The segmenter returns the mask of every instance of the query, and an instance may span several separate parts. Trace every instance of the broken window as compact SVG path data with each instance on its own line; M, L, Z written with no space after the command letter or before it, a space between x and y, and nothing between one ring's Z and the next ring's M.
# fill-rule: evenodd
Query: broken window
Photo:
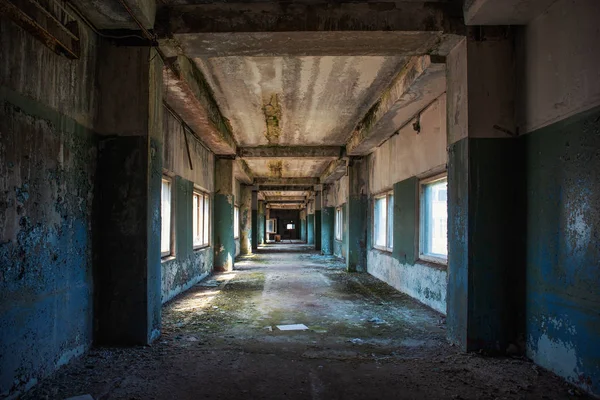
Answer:
M203 247L209 245L209 194L198 191L194 191L193 196L193 244L194 248Z
M238 206L234 206L234 239L240 238L239 237L240 228L239 221L239 208Z
M266 222L266 229L268 234L272 234L277 233L277 228L276 219L267 219Z
M171 255L172 251L171 250L171 181L167 178L162 178L161 197L161 255L162 257Z
M393 195L391 192L375 197L374 205L374 224L373 237L374 247L382 250L391 251L393 246Z
M420 258L429 261L446 263L447 257L447 177L445 174L421 181L420 187Z
M336 240L340 241L342 240L343 224L342 209L343 208L339 207L336 209L335 218L335 236Z

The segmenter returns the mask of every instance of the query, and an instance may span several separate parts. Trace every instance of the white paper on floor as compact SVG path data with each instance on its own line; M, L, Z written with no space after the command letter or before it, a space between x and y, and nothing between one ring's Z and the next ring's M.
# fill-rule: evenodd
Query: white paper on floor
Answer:
M307 330L309 329L306 325L302 324L291 324L289 325L277 325L277 328L282 331L305 330Z

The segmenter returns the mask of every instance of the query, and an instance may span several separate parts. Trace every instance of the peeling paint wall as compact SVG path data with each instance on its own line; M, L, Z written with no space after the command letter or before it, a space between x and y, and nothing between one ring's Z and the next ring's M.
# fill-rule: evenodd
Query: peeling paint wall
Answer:
M372 195L391 188L394 183L425 173L431 169L445 165L447 161L446 140L446 94L443 94L420 114L420 124L421 130L418 134L413 128L411 122L400 130L398 135L394 136L369 155L369 190Z
M211 194L210 211L212 227L214 178L214 155L188 132L184 132L183 127L175 117L166 111L163 123L164 144L163 149L163 168L170 174L174 175L172 190L172 205L175 211L172 220L175 231L175 249L174 256L168 258L161 263L161 301L165 303L198 282L205 277L212 271L213 265L212 229L208 229L211 236L209 240L210 246L194 249L193 242L193 193L195 188L204 190ZM188 143L192 165L190 166L184 134L188 134Z
M598 233L600 229L600 104L600 32L596 18L600 13L600 4L593 0L572 1L559 0L517 34L517 63L520 76L519 120L521 132L532 132L519 139L525 141L526 159L525 177L527 186L526 277L525 313L527 355L539 364L589 392L600 395L600 293L600 250Z
M38 381L86 351L92 342L93 279L92 264L92 210L97 148L97 137L92 128L97 93L94 88L97 43L94 35L81 24L81 60L71 61L55 54L13 23L2 17L0 23L0 316L0 396L17 394L29 389Z
M367 256L367 266L368 272L406 294L442 313L446 314L446 270L443 266L435 267L425 263L420 263L414 250L416 246L418 223L418 204L417 199L418 181L416 177L443 171L447 160L446 143L446 95L444 94L421 113L420 122L421 130L418 134L410 124L401 129L398 135L394 136L369 155L369 188L371 196L394 188L395 199L394 210L394 235L394 252L386 252L373 248L371 239ZM373 234L373 226L371 221L368 228L369 240ZM371 217L372 200L368 211Z
M433 268L427 265L417 263L413 265L401 263L389 253L371 249L367 255L367 262L368 272L372 275L426 305L443 314L446 314L446 273L445 269L439 268Z

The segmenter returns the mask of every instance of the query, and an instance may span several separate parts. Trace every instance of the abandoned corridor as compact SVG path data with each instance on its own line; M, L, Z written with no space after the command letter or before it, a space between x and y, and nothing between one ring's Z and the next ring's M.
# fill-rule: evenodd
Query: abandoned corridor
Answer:
M558 378L522 358L491 358L473 354L464 354L446 344L444 317L367 274L349 274L338 258L317 254L310 246L299 244L271 244L260 248L257 254L245 257L237 262L235 271L213 275L165 305L163 312L163 335L152 346L137 348L99 348L64 369L32 391L25 399L64 398L88 392L95 399L330 399L419 399L423 398L468 399L525 398L563 399L572 398L573 389ZM305 324L309 330L297 331L280 331L276 325Z

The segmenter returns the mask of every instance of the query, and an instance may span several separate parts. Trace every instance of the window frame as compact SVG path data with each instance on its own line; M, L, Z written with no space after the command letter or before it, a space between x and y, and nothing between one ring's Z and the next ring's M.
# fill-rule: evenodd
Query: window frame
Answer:
M335 212L334 226L335 232L334 237L336 241L342 242L343 240L343 206L338 206L340 207L336 207ZM339 219L338 217L339 214Z
M166 175L162 175L161 184L161 241L160 245L161 257L162 259L169 258L174 256L174 246L175 242L174 231L174 218L173 195L173 180L170 176ZM169 243L168 244L169 249L167 251L163 251L163 241L164 226L163 192L163 187L164 183L168 183L169 193L169 220L168 235L167 235Z
M393 252L393 237L390 239L389 231L390 227L390 198L394 198L394 194L393 190L387 190L373 196L372 219L373 223L372 236L372 240L373 248L379 250L387 252ZM386 215L385 220L386 221L384 233L386 242L385 246L377 245L375 241L376 234L375 229L375 206L377 199L383 199L384 197L386 201L385 208ZM393 228L393 220L394 216L392 207L392 212L391 219L392 217L391 225Z
M234 240L239 239L240 235L240 208L238 205L234 205L234 219L233 224L234 236Z
M418 260L443 266L448 266L448 254L444 257L440 257L424 253L423 252L425 246L424 243L424 233L425 209L424 205L425 199L425 187L438 181L444 180L448 181L448 175L447 171L434 175L419 180L418 199L418 221L417 228Z
M198 188L194 188L192 196L192 208L193 206L193 200L195 196L199 196L202 200L202 210L200 210L202 214L202 225L200 228L201 243L197 244L195 243L194 230L195 230L194 225L198 222L193 220L192 239L193 250L196 250L205 248L210 247L210 225L211 221L210 202L211 204L210 194L207 192ZM193 210L192 212L192 219L193 217ZM198 213L198 218L200 215Z

